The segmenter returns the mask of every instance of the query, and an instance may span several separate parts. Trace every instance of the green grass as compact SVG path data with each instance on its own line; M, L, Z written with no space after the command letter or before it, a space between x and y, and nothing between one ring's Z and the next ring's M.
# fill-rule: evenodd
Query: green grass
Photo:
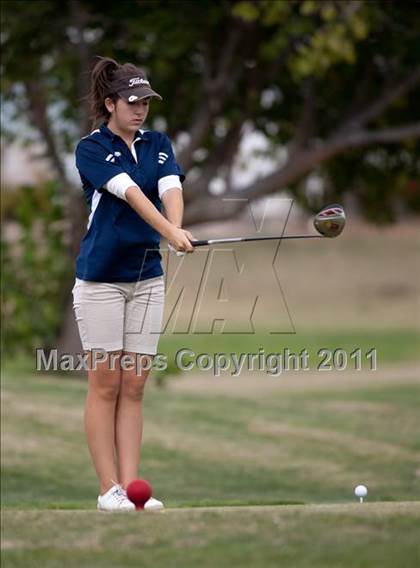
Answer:
M157 492L167 494L168 504L223 502L263 503L347 501L353 482L363 479L373 487L376 499L412 500L420 489L420 479L414 475L420 449L418 434L418 409L420 393L418 384L389 383L375 376L363 387L342 393L338 388L347 380L339 374L336 388L288 392L279 388L277 394L270 391L264 396L264 384L255 380L255 397L241 398L241 378L237 379L237 395L227 397L217 392L217 385L212 393L176 392L176 387L161 390L149 388L145 411L146 415L145 445L143 455L144 475L152 479ZM4 485L6 504L20 507L37 503L44 508L48 502L84 501L88 507L96 483L92 472L82 430L82 410L86 387L83 381L67 378L58 380L52 376L12 376L5 379L4 414L3 428L6 436Z
M140 566L324 566L415 566L419 548L416 528L420 521L420 509L416 501L420 494L420 441L418 435L418 409L420 405L420 384L412 367L400 367L374 373L342 373L269 379L263 376L212 379L203 374L172 379L163 390L150 383L145 402L145 428L141 475L153 482L155 496L163 498L169 510L162 514L107 515L95 512L97 484L84 439L82 416L87 382L68 375L26 374L16 370L7 372L3 379L2 446L3 481L2 485L4 566ZM353 501L352 489L359 482L369 486L368 503L361 506Z
M167 270L169 286L165 322L170 330L195 332L211 329L211 322L224 320L226 330L252 329L251 321L258 333L265 330L292 331L294 327L299 334L312 330L328 330L333 334L338 330L368 330L374 335L377 330L418 328L418 309L420 293L420 244L418 224L408 222L385 229L366 227L350 218L344 234L338 239L309 242L301 241L283 242L277 254L277 243L262 242L212 248L212 257L203 249L183 259L181 264L172 257ZM202 278L205 265L207 269L206 278ZM253 311L254 301L258 298Z
M253 334L170 334L162 336L159 345L159 352L169 354L172 359L177 351L184 348L192 349L196 354L204 352L209 353L258 353L259 348L264 349L265 354L274 353L283 353L286 348L294 353L298 353L303 349L307 350L312 368L322 361L318 355L319 349L328 349L332 351L339 348L344 349L348 355L358 347L362 350L364 368L368 368L368 361L364 356L370 349L377 349L378 364L411 360L418 360L420 356L420 331L415 329L407 329L401 330L389 329L372 331L366 330L335 331L319 330L307 330L294 333L278 334L263 333Z
M166 301L168 332L190 329L188 334L168 333L162 336L158 350L172 358L181 347L208 353L276 353L308 351L311 371L272 378L263 373L215 378L209 373L189 372L148 386L145 402L145 425L141 475L151 481L156 497L164 499L167 509L161 514L108 515L95 511L98 487L83 433L83 409L86 390L85 375L42 373L33 374L36 357L7 360L2 386L2 564L5 568L128 567L236 568L307 567L408 568L420 566L420 503L420 448L419 425L420 392L418 306L420 287L418 227L414 223L381 230L350 221L341 239L311 242L287 241L275 257L277 243L251 243L232 247L234 254L217 254L202 288L205 250L186 257ZM372 373L365 358L362 372L316 373L320 348L368 351L377 348L378 371ZM251 309L257 296L256 310L251 314L256 334L198 334L188 327L191 322L202 330L223 319L228 330L250 328ZM360 482L369 487L367 504L355 503L353 487ZM179 260L172 256L169 283ZM263 330L293 331L297 333L270 334Z
M308 350L309 357L308 361L310 369L316 369L323 359L319 352L323 348L332 352L336 349L344 349L348 356L348 369L355 368L355 362L349 356L355 349L362 349L362 369L370 369L371 363L365 356L372 348L377 350L377 365L379 369L385 364L415 361L420 360L420 331L414 328L367 331L366 330L331 331L325 330L308 330L284 334L257 333L253 334L187 334L169 333L161 336L157 352L166 355L170 369L176 372L174 363L176 353L182 349L190 349L197 355L201 353L237 353L258 353L259 349L263 349L265 355L272 353L285 354L287 349L292 353L299 353L304 349ZM4 367L9 374L31 373L35 369L36 360L35 353L32 357L24 356L6 359ZM62 376L71 376L71 373L62 372Z
M7 529L4 539L6 549L3 553L4 566L25 567L90 567L96 565L102 568L173 566L192 568L199 565L206 568L239 566L267 568L281 566L294 568L319 566L324 568L333 567L417 567L419 558L419 547L415 527L420 521L420 504L402 504L379 504L328 506L290 506L286 507L172 510L159 514L106 515L94 512L46 511L6 511L4 518Z

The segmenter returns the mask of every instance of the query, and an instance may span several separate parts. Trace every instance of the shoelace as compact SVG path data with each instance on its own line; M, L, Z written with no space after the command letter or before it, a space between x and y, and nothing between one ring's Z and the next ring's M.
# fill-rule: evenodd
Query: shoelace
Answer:
M125 491L121 486L121 485L117 483L113 480L110 480L117 486L115 489L112 493L112 494L118 502L120 504L128 499Z

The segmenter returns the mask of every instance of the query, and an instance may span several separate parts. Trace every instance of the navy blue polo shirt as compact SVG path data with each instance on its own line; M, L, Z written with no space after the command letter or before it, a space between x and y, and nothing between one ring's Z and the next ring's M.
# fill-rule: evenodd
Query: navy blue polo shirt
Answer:
M103 124L100 128L80 140L76 149L76 163L81 179L86 200L90 209L88 229L81 242L79 254L76 261L76 275L79 279L103 282L131 282L148 279L162 275L161 258L159 251L160 234L138 215L127 202L106 190L103 186L116 175L123 173L128 174L155 206L161 211L161 202L158 191L158 180L169 175L178 175L182 182L185 177L174 156L170 140L165 134L154 131L137 131L134 143L137 158L137 162L126 143Z

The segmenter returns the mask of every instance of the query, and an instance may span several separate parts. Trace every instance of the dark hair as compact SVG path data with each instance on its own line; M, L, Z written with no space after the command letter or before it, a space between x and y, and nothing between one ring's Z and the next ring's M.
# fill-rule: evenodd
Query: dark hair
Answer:
M126 63L122 65L118 64L114 59L98 56L99 60L92 69L91 76L91 87L88 96L88 100L91 112L91 118L93 122L92 127L94 127L100 122L106 121L110 118L110 114L104 103L105 99L109 97L114 103L120 98L116 93L112 93L111 83L122 76L143 74L145 71L130 63Z

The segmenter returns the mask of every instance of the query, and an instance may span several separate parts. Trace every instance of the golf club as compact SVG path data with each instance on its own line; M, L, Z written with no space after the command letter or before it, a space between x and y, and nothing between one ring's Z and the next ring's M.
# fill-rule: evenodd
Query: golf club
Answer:
M218 244L244 242L256 241L273 240L305 239L322 238L334 238L341 234L345 226L346 218L344 210L342 206L337 204L333 204L325 207L315 216L313 223L318 234L308 235L290 235L268 236L234 237L228 238L210 239L198 240L192 241L192 246L197 247Z

